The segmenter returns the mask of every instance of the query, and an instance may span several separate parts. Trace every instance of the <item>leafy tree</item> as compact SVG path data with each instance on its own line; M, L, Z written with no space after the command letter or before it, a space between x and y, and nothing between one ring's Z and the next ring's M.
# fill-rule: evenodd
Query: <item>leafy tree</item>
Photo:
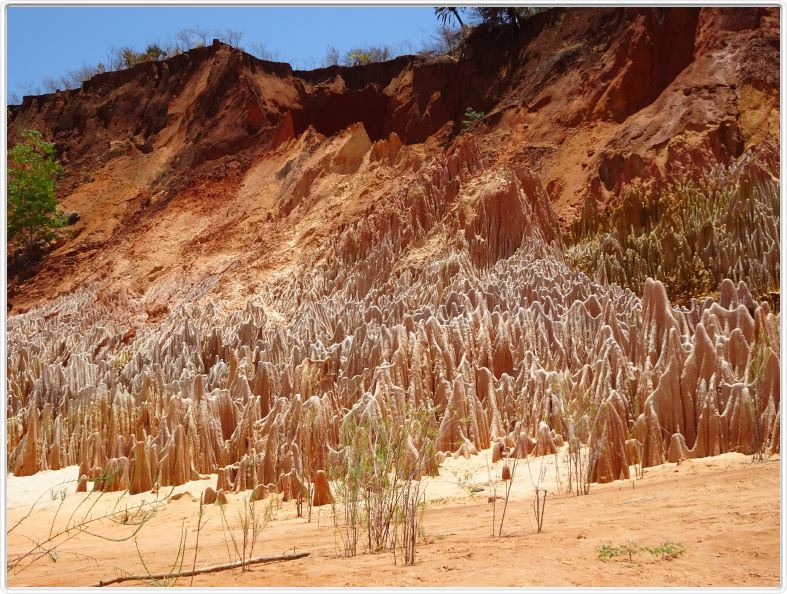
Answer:
M353 50L347 53L345 60L345 63L350 66L353 66L369 64L371 61L371 56L368 52L358 49L357 50Z
M447 25L449 20L456 21L460 28L464 28L465 25L460 15L460 10L466 10L466 7L452 7L445 6L441 7L434 8L434 13L443 25Z
M530 10L538 10L536 9L530 9L523 7L477 7L473 9L475 16L483 22L493 27L501 28L510 25L520 26L530 15Z
M138 59L137 54L132 48L126 47L121 50L122 64L124 68L130 68L136 64Z
M506 28L510 26L520 27L526 20L538 13L548 9L547 8L527 7L491 7L483 6L481 7L439 7L434 10L436 17L445 25L450 20L456 21L462 29L465 25L459 13L467 14L473 21L482 23L495 28Z
M122 68L129 68L147 61L156 61L161 60L167 57L167 52L157 44L149 44L143 52L138 52L130 47L121 48L120 52Z
M142 58L139 61L153 60L158 61L167 58L167 52L157 44L149 44L146 48L144 53L138 56L138 58Z
M25 241L30 256L38 240L46 241L56 236L55 230L64 224L62 216L58 211L58 203L55 195L56 179L62 169L55 156L54 144L44 141L39 131L27 130L21 133L22 139L9 151L7 187L8 191L8 208L7 229L9 241Z

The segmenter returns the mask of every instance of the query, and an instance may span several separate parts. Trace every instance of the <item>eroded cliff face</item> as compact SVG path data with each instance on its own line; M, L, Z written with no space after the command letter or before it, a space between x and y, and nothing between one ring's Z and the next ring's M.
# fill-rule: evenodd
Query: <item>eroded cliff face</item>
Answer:
M300 171L309 154L321 152L352 124L361 123L372 143L394 133L416 159L428 164L440 151L451 150L468 105L488 114L472 133L487 162L528 167L545 187L562 229L591 224L621 202L631 183L659 184L671 179L695 179L715 165L730 165L746 153L757 176L778 176L778 12L765 9L576 9L550 11L537 17L512 38L479 30L465 47L463 58L427 60L407 57L369 66L294 72L286 65L262 62L218 43L159 63L147 63L126 71L98 75L79 90L30 99L13 110L10 138L23 128L36 128L55 141L67 171L61 186L64 208L81 213L75 237L56 250L25 285L12 273L9 299L12 313L98 277L90 268L102 270L104 285L146 292L156 278L183 265L201 268L179 285L187 288L227 265L214 259L220 250L244 268L270 267L269 252L282 246L278 241L260 251L250 228L267 239L302 225L302 214L287 220L296 197L279 198L295 174L303 178L295 192L314 195L304 212L324 208L322 196L310 191L319 168ZM353 219L340 215L309 230L310 235L332 233ZM157 254L144 267L134 248L154 242ZM372 185L365 167L352 178L357 187ZM221 226L221 249L210 249L210 236ZM320 183L329 195L346 191ZM370 190L358 200L374 204Z
M633 182L660 187L674 180L696 179L712 165L744 169L749 180L772 183L778 172L778 10L763 9L674 9L560 9L541 14L510 39L478 30L459 59L402 58L371 66L294 72L286 65L261 62L221 44L94 78L80 90L27 99L13 112L10 134L36 127L55 142L67 169L61 188L64 208L81 213L74 236L55 249L29 278L9 278L8 451L10 468L22 475L75 463L90 480L112 473L98 488L144 490L216 471L223 491L300 484L306 474L340 469L347 425L400 421L412 408L432 403L436 450L461 456L495 444L519 455L550 453L564 441L588 446L590 478L601 481L625 477L637 459L647 464L730 451L779 450L779 318L738 278L718 282L718 298L699 296L686 308L674 308L661 281L644 281L637 293L610 282L626 282L624 255L590 279L567 261L563 233L624 203L624 189ZM767 281L778 277L778 215L764 208L756 220L763 238L753 249L718 242L723 254L765 254L753 269ZM458 122L469 105L488 114L472 131L460 135ZM301 452L313 465L293 467Z

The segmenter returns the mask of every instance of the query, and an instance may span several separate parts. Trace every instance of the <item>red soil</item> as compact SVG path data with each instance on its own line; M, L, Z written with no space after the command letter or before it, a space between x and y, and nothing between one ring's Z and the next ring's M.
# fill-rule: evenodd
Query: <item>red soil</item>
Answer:
M100 280L108 303L141 303L139 322L164 314L159 305L208 294L235 299L309 259L310 248L339 233L361 213L385 210L390 196L404 193L415 177L429 175L429 163L456 145L462 113L469 105L488 114L473 131L486 164L521 163L534 172L550 196L563 230L584 211L591 214L619 201L622 187L634 180L652 182L734 160L748 149L764 153L763 168L776 174L778 127L778 11L774 9L555 9L537 16L515 35L501 38L479 29L469 41L460 59L403 57L367 66L295 72L287 65L261 61L218 43L160 62L96 76L81 89L26 99L12 111L9 140L23 128L36 128L55 141L66 171L60 189L64 209L81 213L73 236L52 252L27 281L13 270L9 280L9 309L12 314L81 284ZM395 132L406 145L406 165L394 176L367 165L350 178L325 170L325 160L337 146L328 138L361 121L372 142Z

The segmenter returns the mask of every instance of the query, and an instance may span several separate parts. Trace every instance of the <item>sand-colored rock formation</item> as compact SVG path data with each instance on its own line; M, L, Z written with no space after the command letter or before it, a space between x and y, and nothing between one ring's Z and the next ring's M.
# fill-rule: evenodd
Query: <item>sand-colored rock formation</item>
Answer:
M266 485L259 484L255 486L250 497L250 501L257 501L262 500L268 497L270 493Z
M217 496L217 492L211 487L206 487L201 497L202 503L206 505L212 504L216 503Z
M768 96L779 80L745 48L772 56L773 11L752 8L753 22L717 18L719 9L634 9L579 13L561 9L540 15L511 43L521 51L506 83L485 76L461 92L444 82L478 68L478 52L468 45L469 62L414 63L408 58L364 69L331 69L298 74L283 66L252 62L221 44L162 62L96 77L81 91L33 99L13 111L13 125L48 129L67 157L67 204L84 211L78 239L50 256L27 285L12 284L8 335L7 462L19 477L74 464L96 489L144 492L216 473L218 482L202 498L222 504L230 493L281 493L284 500L303 497L313 481L315 506L331 501L330 484L384 427L408 427L401 476L435 475L444 456L469 457L492 445L494 458L555 455L563 442L589 447L591 481L626 479L635 450L642 466L725 452L780 451L779 316L753 287L779 279L779 221L767 199L752 202L745 187L724 202L729 241L705 228L686 231L704 264L723 254L713 277L720 298L697 295L684 306L674 306L665 285L691 272L671 231L680 221L664 215L657 247L604 244L592 278L567 259L560 223L581 198L596 217L636 176L669 179L706 161L737 167L771 184L779 168L753 155L773 137ZM104 113L105 98L130 109L126 120L148 122L141 138L81 113ZM537 67L533 50L552 47L547 17L582 46ZM751 88L765 89L758 124L741 120L731 85ZM471 98L490 113L475 130L458 136L455 123ZM242 93L229 92L206 75L244 72ZM714 92L685 94L693 75L705 86L712 66ZM134 158L99 154L114 138ZM433 93L412 87L428 66L443 74L423 82ZM198 125L188 117L208 105L217 116ZM74 120L85 130L69 132L52 123ZM77 182L94 161L97 182ZM624 223L649 218L630 206ZM131 169L140 173L128 187L117 182ZM142 119L136 103L158 106ZM755 227L743 223L755 202ZM663 41L674 32L674 53Z
M312 505L317 507L320 506L334 503L334 498L331 492L330 485L327 479L327 476L323 470L318 470L314 477L313 495L312 500Z
M511 469L509 465L507 463L503 465L501 472L501 479L504 481L508 481L512 479Z
M273 483L286 500L304 494L303 470L310 459L331 465L332 452L357 444L345 441L337 427L344 411L352 408L368 419L402 414L406 397L437 405L435 449L469 457L492 443L502 457L503 444L516 456L554 454L563 433L571 434L583 425L585 414L570 413L575 394L584 394L599 406L596 418L581 440L589 445L591 480L604 481L627 477L634 442L641 444L643 465L730 451L752 453L759 444L778 452L779 403L778 325L767 305L756 305L753 316L739 301L749 299L745 286L721 288L727 308L709 298L688 310L673 309L661 283L649 280L642 300L614 286L601 286L570 270L557 255L549 259L534 258L524 247L485 270L451 276L428 275L429 284L410 283L401 290L420 296L420 309L390 308L382 320L371 293L360 302L332 297L330 311L319 298L301 305L320 326L303 326L299 332L272 325L255 305L239 312L223 312L215 306L185 306L132 341L137 354L120 367L108 365L101 349L86 344L82 353L98 353L92 358L70 354L65 369L60 362L61 342L41 339L32 343L21 338L32 323L39 329L31 336L70 336L69 340L105 340L106 331L63 332L62 319L81 325L91 318L91 307L66 296L44 310L12 318L9 378L15 388L9 397L9 425L28 426L9 454L12 467L29 474L49 465L41 454L59 431L63 462L80 464L80 474L99 480L94 488L148 491L156 482L162 486L181 484L197 476L196 469L219 473L217 491L245 491ZM331 500L325 471L315 472L315 506ZM34 405L44 397L58 412L43 431ZM496 373L494 344L506 344L507 371ZM63 311L86 307L86 316L66 318ZM320 440L303 440L308 427L319 428ZM278 385L276 394L261 385Z

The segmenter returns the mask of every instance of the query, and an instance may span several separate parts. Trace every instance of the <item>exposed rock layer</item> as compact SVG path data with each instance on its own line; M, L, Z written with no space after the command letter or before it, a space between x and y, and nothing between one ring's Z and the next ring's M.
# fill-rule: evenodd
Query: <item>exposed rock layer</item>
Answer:
M590 480L626 479L630 466L731 451L780 450L779 318L741 282L721 281L718 295L673 308L663 282L645 277L639 295L616 284L614 274L584 275L566 261L559 216L570 195L590 206L616 200L622 186L638 175L657 181L694 171L698 162L736 163L773 139L768 100L778 83L765 59L773 54L773 10L552 10L534 20L493 59L468 46L466 59L425 62L407 58L363 68L295 73L283 65L263 63L221 45L91 80L81 91L28 99L14 114L12 127L35 126L47 130L68 162L66 203L86 208L77 237L49 257L28 284L12 283L10 299L20 311L8 322L8 464L18 476L74 464L96 489L142 492L216 473L217 485L203 494L206 504L247 489L256 500L274 491L299 499L313 483L312 502L319 506L332 500L328 479L346 466L358 442L349 428L399 424L418 407L433 406L423 428L434 444L414 433L406 443L411 473L435 474L444 456L471 456L493 444L499 457L555 454L564 442L588 446ZM778 219L755 252L741 250L768 279L778 278ZM470 102L490 113L475 131L454 138L453 122ZM765 99L743 117L737 94L756 88ZM599 148L572 164L583 137ZM437 453L424 461L418 454L432 444ZM545 48L564 48L544 63ZM762 177L776 173L762 157Z
M128 70L97 75L79 90L25 98L21 106L11 108L9 142L24 128L35 128L54 141L66 167L60 190L67 210L80 212L75 236L50 255L31 280L15 268L9 278L9 303L15 313L89 281L100 281L113 299L139 301L149 319L160 320L172 306L205 294L227 298L241 308L254 283L286 260L308 260L308 252L291 256L291 235L310 248L315 236L337 234L366 208L387 199L378 185L392 182L368 171L396 165L395 185L408 186L420 161L429 162L454 143L466 107L488 114L472 131L489 165L525 165L542 182L563 230L577 218L587 225L621 202L627 186L636 181L652 184L695 177L715 165L730 165L744 153L758 153L758 168L767 176L778 176L779 17L777 9L697 8L553 9L535 17L513 35L477 30L458 58L401 57L389 62L350 68L335 67L306 72L293 71L288 65L262 61L218 43L160 62L147 62ZM375 165L368 169L357 161L365 139L354 139L344 150L356 154L350 164L338 145L326 153L324 141L358 122L375 147L365 159ZM343 187L339 178L351 167L361 179ZM633 213L623 224L638 229L646 224ZM735 270L736 253L720 272ZM326 203L329 196L342 196L341 206Z

